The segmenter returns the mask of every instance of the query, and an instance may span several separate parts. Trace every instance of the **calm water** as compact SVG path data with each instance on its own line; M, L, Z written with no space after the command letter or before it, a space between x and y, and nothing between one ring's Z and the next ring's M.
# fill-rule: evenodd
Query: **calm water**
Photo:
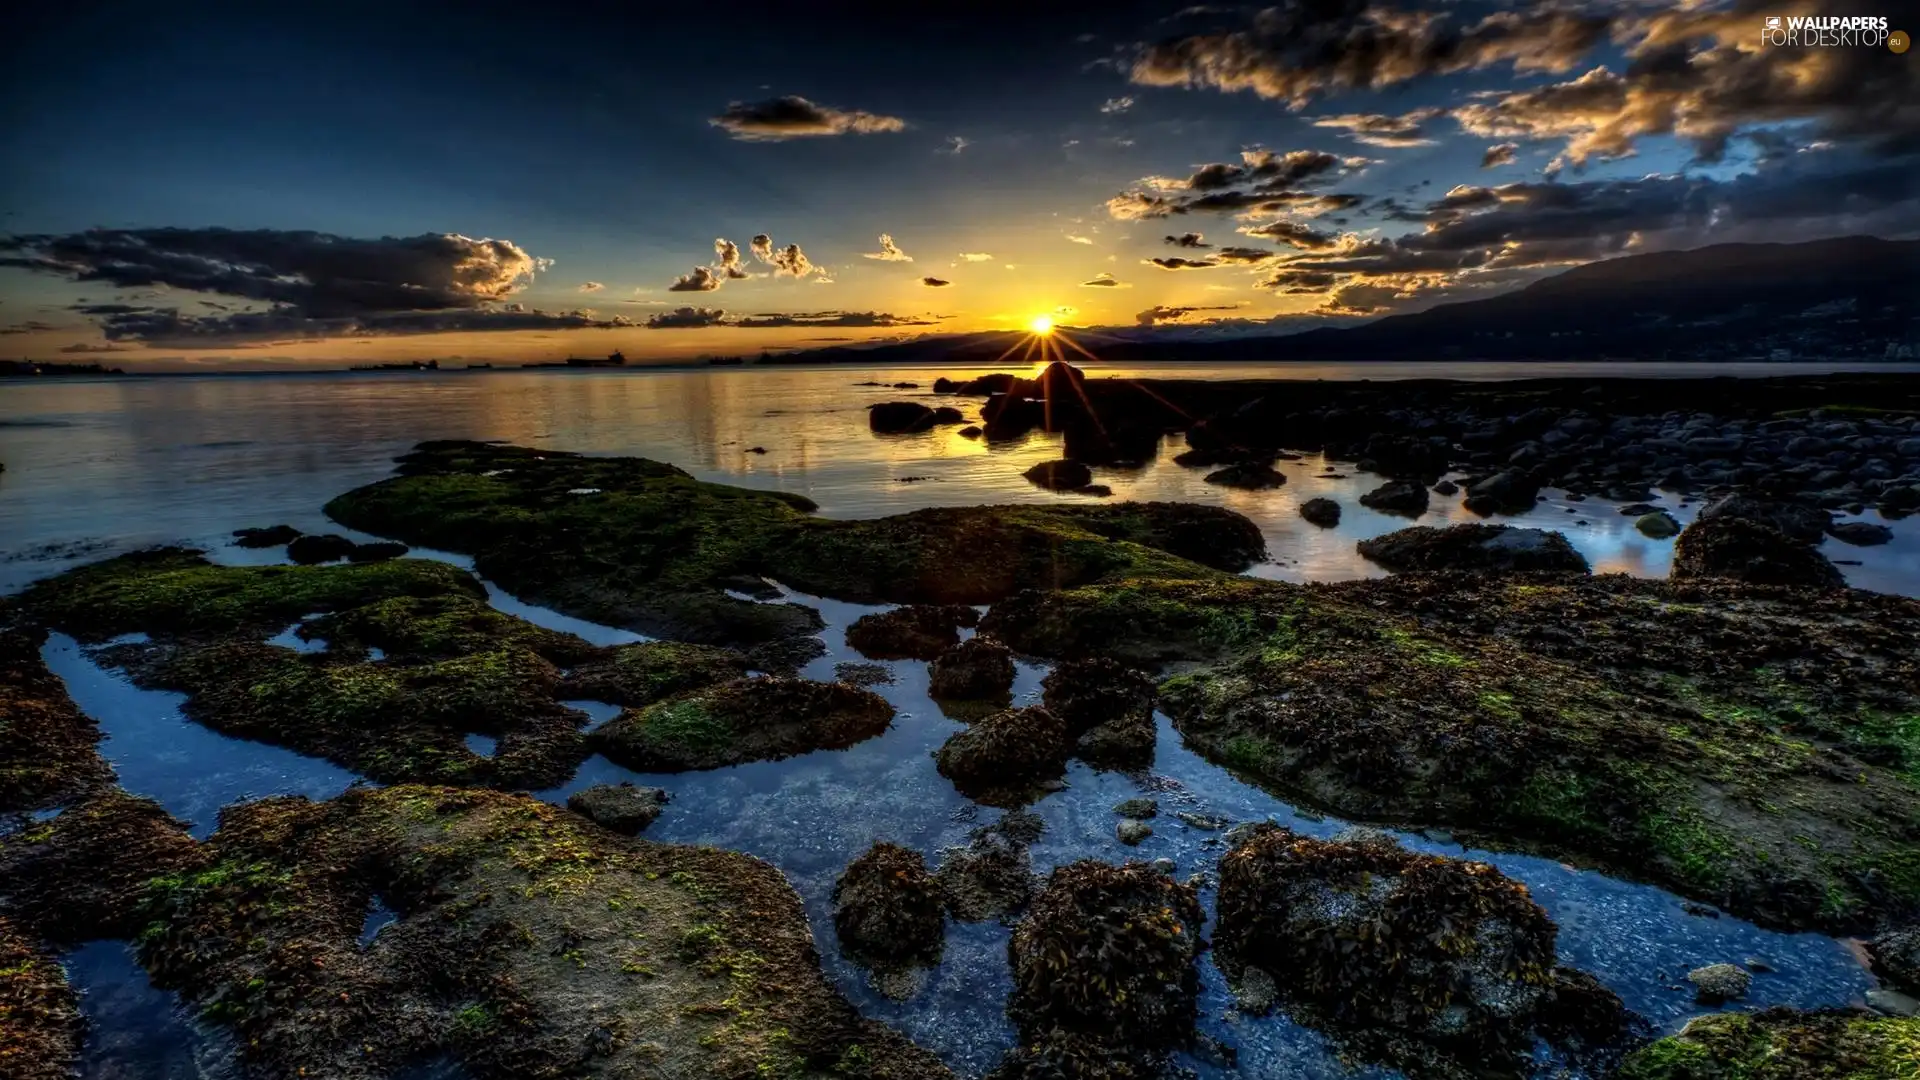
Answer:
M328 527L318 508L331 495L389 474L390 458L423 438L481 438L668 460L703 478L806 493L830 516L874 516L932 505L1076 500L1031 488L1018 474L1058 452L1050 436L991 451L948 430L878 439L865 429L867 403L921 393L943 369L805 370L110 380L0 388L0 591L107 553L157 542L205 543L222 562L276 562L282 554L224 547L229 529L283 521L308 529ZM867 1014L895 1025L969 1076L989 1069L1012 1038L1004 1019L1007 929L994 923L951 926L944 960L918 995L903 1003L881 998L837 949L827 901L839 869L875 839L890 839L936 855L1000 813L975 807L936 774L929 754L958 728L927 698L925 664L889 661L894 683L877 687L899 710L891 730L850 750L690 774L641 776L595 757L565 786L539 795L556 803L585 785L623 779L665 787L673 798L648 837L740 848L779 866L803 896L830 976ZM1539 858L1459 849L1442 836L1402 835L1409 847L1484 857L1527 884L1560 925L1563 960L1593 972L1654 1023L1672 1029L1696 1011L1682 976L1698 964L1761 958L1776 970L1756 977L1750 1004L1841 1005L1873 984L1844 944L1823 936L1768 933L1734 919L1692 916L1672 894ZM182 718L179 695L143 691L99 667L68 638L54 636L44 655L107 735L102 749L130 791L155 798L205 836L220 805L284 792L330 798L355 778L325 761L214 734ZM1037 871L1079 858L1171 858L1183 876L1210 868L1222 850L1221 834L1190 829L1170 816L1181 808L1243 821L1273 819L1314 835L1336 834L1346 823L1302 814L1188 752L1164 720L1153 772L1130 776L1073 766L1066 789L1034 807L1048 828L1032 851ZM1355 540L1406 525L1354 503L1378 478L1321 479L1325 461L1283 463L1291 483L1276 492L1242 493L1211 487L1169 462L1177 443L1140 471L1095 470L1120 498L1182 499L1231 506L1262 524L1275 560L1252 572L1297 581L1379 573L1352 553ZM67 960L91 1018L84 1075L149 1080L226 1075L231 1046L184 1015L172 995L152 989L118 943L76 949ZM1218 973L1203 959L1203 1030L1239 1048L1238 1071L1199 1066L1202 1076L1348 1077L1319 1036L1282 1018L1245 1019L1232 1012ZM1605 501L1567 502L1556 493L1523 520L1564 530L1598 569L1664 575L1672 542L1645 540ZM1896 523L1897 542L1875 550L1827 546L1856 585L1906 593L1920 592L1920 535L1911 521ZM824 679L849 653L843 629L870 608L794 595L823 612L827 651L805 674ZM1117 844L1113 804L1144 793L1161 801L1154 835L1135 850ZM489 587L499 609L608 644L638 637L527 605ZM1320 494L1340 499L1347 513L1338 530L1318 530L1297 519L1297 503ZM1015 695L1035 698L1044 667L1022 664ZM1364 368L1372 378L1433 374L1412 364ZM1465 516L1457 505L1438 499L1423 523ZM855 386L865 380L921 382L920 391ZM1352 370L1304 369L1304 377L1351 377ZM1246 377L1279 372L1237 367L1218 374ZM1523 366L1523 375L1566 374L1546 366ZM609 707L581 701L596 723ZM1684 522L1696 509L1664 500ZM470 566L465 557L417 552Z

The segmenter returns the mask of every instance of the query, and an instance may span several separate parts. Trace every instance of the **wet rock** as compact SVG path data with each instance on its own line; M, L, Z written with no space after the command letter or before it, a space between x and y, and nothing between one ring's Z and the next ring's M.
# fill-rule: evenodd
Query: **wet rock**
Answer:
M1173 458L1175 463L1184 467L1210 467L1226 465L1250 465L1269 466L1280 456L1277 450L1266 448L1253 448L1233 446L1189 449Z
M879 734L890 725L894 708L875 693L842 683L821 683L800 679L768 676L736 681L672 697L640 709L628 709L587 736L592 747L616 762L640 772L672 772L705 769L755 760L774 760L822 749L841 749Z
M1429 494L1427 489L1419 483L1411 481L1390 481L1362 495L1359 500L1362 505L1384 512L1416 517L1424 513L1429 505Z
M1640 516L1634 523L1635 530L1652 539L1667 539L1677 535L1682 529L1681 525L1671 514L1664 511L1655 511Z
M803 904L776 869L740 853L624 838L532 798L482 790L403 786L353 789L329 803L276 797L229 808L210 843L211 865L154 885L139 957L157 985L175 990L210 1020L232 1028L247 1074L365 1079L398 1075L432 1049L469 1075L558 1076L579 1073L697 1077L755 1076L767 1065L797 1075L807 1061L861 1060L877 1076L950 1078L939 1061L884 1027L863 1019L821 973ZM375 899L400 915L369 948L358 939L365 913ZM708 1037L723 1022L726 1038Z
M1825 1077L1897 1077L1910 1067L1915 1041L1920 1039L1920 1020L1866 1016L1850 1010L1805 1012L1784 1008L1771 1008L1752 1013L1722 1012L1695 1017L1678 1033L1636 1050L1623 1059L1616 1075L1622 1080L1714 1080L1752 1077L1761 1080Z
M1562 533L1484 524L1463 524L1445 527L1411 527L1357 543L1359 554L1394 571L1428 571L1451 570L1503 572L1544 571L1587 573L1590 567Z
M948 912L957 921L976 922L991 919L1006 919L1025 909L1037 888L1028 846L1039 837L1044 826L1036 815L1014 810L997 823L972 830L968 845L944 850L934 875Z
M133 938L144 927L144 908L149 880L194 871L206 861L205 850L188 835L185 825L149 799L135 797L115 787L98 787L68 805L53 819L0 837L0 913L26 936L60 945L74 945L101 938Z
M95 750L101 735L96 721L82 713L69 695L65 683L45 666L40 650L45 634L13 629L0 630L0 740L0 815L54 807L75 799L90 789L111 787L113 772Z
M1844 543L1855 546L1874 546L1889 543L1893 537L1893 531L1887 526L1875 523L1862 521L1850 521L1833 524L1828 530L1829 535Z
M1672 576L1677 579L1726 578L1757 584L1784 585L1821 589L1845 588L1845 580L1833 564L1813 547L1765 525L1743 518L1723 516L1696 522L1681 533L1675 544Z
M929 695L936 698L966 700L1007 700L1015 674L1011 650L992 636L980 633L941 653L930 665Z
M1702 522L1735 519L1751 521L1774 529L1804 543L1819 544L1831 525L1831 514L1816 508L1787 503L1773 502L1742 494L1734 494L1711 503L1701 509L1697 520Z
M1864 996L1868 1006L1878 1012L1889 1016L1913 1018L1920 1017L1920 1000L1900 992L1883 988L1874 988L1866 991Z
M877 434L909 434L925 431L936 425L935 411L919 402L879 402L869 406L869 426L871 431Z
M1157 802L1149 798L1132 798L1116 804L1113 809L1114 813L1124 818L1144 821L1155 817L1159 808Z
M1061 777L1073 746L1065 725L1043 707L1003 709L954 734L935 754L937 770L967 796L988 805L1019 806L1033 800L1042 782Z
M267 548L287 545L300 536L300 531L283 523L275 526L236 529L233 533L235 546L246 548Z
M1442 480L1431 486L1431 491L1445 497L1451 497L1460 491L1459 485L1450 480Z
M1157 733L1153 713L1156 692L1152 679L1144 673L1104 657L1089 660L1060 662L1042 681L1043 703L1063 722L1078 741L1077 754L1098 767L1122 769L1145 768L1152 760Z
M886 611L863 615L847 628L846 637L848 644L870 659L909 659L932 660L959 643L958 628L977 625L979 614L973 608L962 605L907 605Z
M1464 504L1469 510L1483 515L1495 513L1519 513L1529 509L1534 505L1541 484L1528 473L1518 469L1508 469L1478 481L1468 487L1468 494Z
M348 556L349 561L356 563L368 563L384 561L405 556L410 550L406 545L388 540L355 544Z
M577 665L567 673L557 693L566 700L584 699L631 707L645 706L675 695L740 679L749 671L747 658L731 649L664 641L653 641L612 647L602 656Z
M932 409L932 423L937 426L967 423L963 413L959 410L950 406L940 406Z
M1039 487L1054 491L1070 491L1085 487L1092 482L1092 471L1085 465L1077 461L1057 460L1034 465L1022 474L1025 479Z
M295 563L301 565L313 565L348 558L359 545L346 537L335 534L301 535L287 545L287 555Z
M1205 483L1246 490L1265 490L1283 486L1287 481L1283 474L1264 464L1248 462L1228 466L1208 474L1204 479Z
M62 1080L77 1075L85 1021L78 1007L78 999L57 957L33 941L4 917L0 917L0 1017L6 1022L0 1028L0 1066L18 1080Z
M968 425L958 430L957 434L963 437L971 439L979 439L984 433L984 429L978 425Z
M567 800L567 808L615 832L630 836L637 835L657 819L668 799L668 793L661 788L637 787L630 782L597 785L570 795Z
M1114 493L1109 485L1099 484L1090 484L1073 490L1075 494L1098 498L1109 497Z
M1231 823L1230 818L1214 815L1209 815L1188 811L1175 811L1174 817L1190 827L1203 831L1217 831L1228 827Z
M1331 498L1316 497L1301 504L1298 511L1301 517L1310 523L1323 528L1337 527L1341 519L1341 505Z
M882 840L851 862L837 880L832 893L833 917L838 938L849 957L878 974L895 974L937 963L943 951L945 926L941 893L918 852ZM883 985L902 985L898 980Z
M1695 987L1695 1000L1704 1005L1714 1005L1745 998L1752 976L1741 967L1726 963L1718 963L1694 969L1688 973L1687 980Z
M1920 995L1920 925L1910 925L1903 928L1888 931L1873 939L1869 947L1875 971L1894 986L1910 993Z
M834 680L861 687L889 684L894 682L892 672L884 666L879 664L855 662L841 662L834 665Z
M1130 846L1135 846L1152 836L1153 832L1152 827L1142 821L1127 819L1116 824L1116 836L1120 843Z
M1199 976L1194 962L1201 947L1202 914L1195 891L1139 862L1118 866L1083 860L1056 869L1013 936L1008 950L1015 982L1007 1009L1025 1047L1048 1040L1092 1038L1142 1070L1157 1056L1192 1041Z
M1640 517L1651 514L1664 512L1660 507L1644 502L1635 502L1619 507L1618 513L1623 516Z

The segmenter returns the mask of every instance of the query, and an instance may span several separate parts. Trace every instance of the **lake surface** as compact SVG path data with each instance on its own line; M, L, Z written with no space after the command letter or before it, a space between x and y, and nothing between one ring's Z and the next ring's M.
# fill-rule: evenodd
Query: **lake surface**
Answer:
M924 394L942 368L830 369L191 378L0 384L0 592L109 553L163 541L203 545L221 562L279 562L283 553L226 547L230 529L281 522L336 531L318 509L332 495L390 474L391 458L424 438L474 438L667 460L704 479L804 493L828 516L871 517L927 506L1083 500L1034 489L1019 474L1059 453L1052 435L990 449L949 429L884 439L867 432L866 405ZM1007 928L996 923L950 925L945 957L921 992L904 1003L884 999L840 952L831 924L829 893L843 865L879 838L918 848L931 861L1001 813L972 805L935 772L930 753L958 728L927 696L924 663L884 662L895 681L877 688L898 710L890 731L847 750L695 773L643 776L593 757L568 784L537 795L557 803L584 786L623 779L667 788L672 799L648 838L739 848L781 868L803 897L829 976L866 1014L894 1025L971 1077L990 1069L1013 1037L1004 1016ZM1561 960L1592 972L1656 1026L1671 1030L1698 1011L1683 974L1699 964L1764 959L1748 1004L1847 1005L1874 984L1849 948L1822 934L1772 934L1730 917L1704 918L1668 892L1530 856L1464 849L1441 834L1398 834L1409 847L1486 859L1526 884L1559 925ZM276 793L329 798L356 779L332 764L206 731L179 715L180 695L139 690L57 634L44 656L107 736L101 748L129 791L156 799L204 837L222 804ZM1047 825L1032 854L1038 872L1077 859L1171 858L1180 877L1209 870L1224 849L1221 834L1181 825L1174 809L1246 821L1272 819L1312 835L1337 835L1348 823L1301 812L1189 752L1162 717L1154 769L1142 774L1101 773L1076 762L1063 790L1032 807ZM1141 470L1095 470L1117 499L1180 499L1233 507L1261 524L1273 559L1250 572L1294 581L1380 574L1353 552L1354 541L1408 524L1357 506L1356 497L1381 481L1317 458L1281 464L1290 482L1278 491L1247 493L1213 487L1171 462L1178 439ZM84 1075L146 1080L230 1075L231 1044L149 985L123 945L99 942L66 957L90 1020ZM1278 1016L1256 1019L1234 1013L1219 972L1203 957L1202 1031L1238 1048L1237 1069L1187 1061L1203 1078L1374 1076L1340 1066L1320 1035ZM1550 497L1516 522L1562 529L1599 570L1663 576L1672 543L1642 538L1609 502ZM1894 523L1896 542L1880 548L1825 547L1856 586L1920 594L1920 518ZM1130 369L1123 374L1390 378L1440 374L1417 364L1347 368ZM851 654L843 630L870 607L787 594L822 611L826 652L803 673L824 679ZM531 606L488 586L497 608L605 644L638 637ZM1161 801L1154 835L1134 849L1115 840L1113 804L1143 794ZM1298 519L1297 504L1320 494L1339 499L1346 513L1338 529L1320 530ZM1487 378L1569 374L1568 365L1500 365L1466 373ZM1015 697L1035 699L1044 666L1021 663ZM1468 517L1455 500L1437 499L1422 524ZM1636 365L1611 373L1696 375L1700 367ZM1698 509L1670 496L1661 500L1684 522ZM919 390L855 385L865 381L921 383ZM610 711L596 703L572 703L602 722ZM468 567L464 557L416 551ZM971 412L978 400L942 398ZM459 1076L435 1065L421 1075Z

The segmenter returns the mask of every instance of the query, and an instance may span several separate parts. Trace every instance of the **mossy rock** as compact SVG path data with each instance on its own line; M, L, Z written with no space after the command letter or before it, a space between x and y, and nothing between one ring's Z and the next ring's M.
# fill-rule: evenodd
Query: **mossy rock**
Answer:
M898 973L937 963L943 951L945 923L941 894L920 853L882 840L849 863L835 883L832 896L834 922L838 938L850 958L879 974Z
M1056 1034L1097 1038L1134 1060L1146 1059L1190 1042L1197 1013L1198 974L1195 961L1202 947L1201 928L1204 917L1195 890L1141 862L1118 866L1085 859L1056 869L1013 934L1008 951L1015 981L1007 1012L1027 1046Z
M588 736L593 747L616 762L641 772L673 772L715 768L749 761L774 760L824 749L843 749L887 730L894 708L873 692L844 684L771 676L739 680L675 696L637 710L629 709Z
M151 881L138 954L158 985L179 991L208 1021L232 1027L245 1064L264 1075L372 1078L390 1076L407 1064L444 1055L475 1076L643 1075L677 1079L846 1076L846 1062L889 1080L951 1076L935 1058L858 1014L822 977L800 899L777 871L748 855L623 838L532 798L482 790L402 786L355 789L328 803L276 797L229 809L209 843L208 865ZM363 919L376 900L398 916L370 944L358 940Z
M1154 680L1143 672L1103 657L1082 661L1066 661L1056 665L1042 681L1043 702L1049 711L1060 717L1076 740L1076 755L1101 768L1132 770L1146 768L1151 764L1158 732L1153 713L1156 692Z
M1021 807L1042 795L1045 783L1063 775L1074 744L1064 724L1043 707L1009 708L989 715L950 737L935 754L936 768L966 796L990 806Z
M1753 1013L1717 1013L1694 1018L1679 1034L1658 1040L1626 1057L1617 1073L1620 1080L1906 1080L1920 1072L1920 1018L1894 1018L1844 1011L1807 1012L1779 1008Z
M989 635L979 634L948 649L935 658L929 668L929 696L939 700L1010 702L1010 690L1016 674L1011 649Z
M15 1080L66 1080L76 1074L84 1023L75 994L58 959L25 935L12 921L0 916L0 1074Z
M584 663L567 672L558 694L564 699L596 700L630 707L641 707L674 695L742 678L749 671L747 659L735 651L719 647L676 642L656 641L612 647L602 658Z
M1891 984L1907 993L1920 995L1920 922L1886 932L1874 938L1869 947L1875 970Z
M101 735L96 722L82 713L72 701L63 682L48 670L39 651L45 635L18 629L0 628L0 815L60 805L91 788L112 784L112 771L96 751Z
M57 816L0 837L0 914L33 938L68 946L96 939L129 937L140 928L140 906L146 881L151 877L198 867L206 855L181 824L156 803L111 787L96 789L62 809Z
M599 784L571 794L566 801L568 809L616 833L632 836L644 831L659 815L668 798L667 792L658 788L640 787L624 781L617 784Z
M1395 572L1424 571L1475 571L1486 572L1551 571L1588 573L1589 565L1562 533L1500 525L1471 523L1442 527L1415 526L1357 542L1356 549L1364 557Z
M301 624L297 632L302 639L327 641L330 651L359 653L368 647L379 648L396 661L435 660L464 656L507 647L525 648L559 667L570 667L600 659L606 651L570 634L554 631L492 608L485 600L463 590L434 596L401 595L326 614Z
M1844 578L1828 558L1809 544L1759 522L1736 516L1699 520L1682 531L1675 542L1672 578L1723 578L1763 585L1782 585L1808 588L1837 589L1846 587Z
M886 611L864 614L847 628L846 639L850 646L871 660L908 659L932 660L959 643L958 628L976 626L979 615L974 609L963 605L906 605Z
M1276 625L1267 612L1275 595L1266 583L1244 577L1207 580L1142 580L1057 591L1026 590L992 606L982 620L980 632L991 634L1021 653L1066 660L1106 657L1125 664L1152 666L1169 661L1218 659L1256 643Z

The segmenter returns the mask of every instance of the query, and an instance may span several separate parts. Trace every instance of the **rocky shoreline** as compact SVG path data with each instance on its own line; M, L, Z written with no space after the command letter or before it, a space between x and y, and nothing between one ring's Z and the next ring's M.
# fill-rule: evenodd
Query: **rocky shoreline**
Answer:
M477 1076L932 1077L951 1075L933 1056L859 1013L826 981L797 895L776 870L744 854L637 839L665 801L656 789L591 788L562 809L517 793L560 784L594 750L652 771L703 770L858 744L890 729L894 709L870 690L790 674L819 649L820 616L767 582L837 601L907 605L854 623L848 641L871 658L925 660L939 706L963 726L923 767L1004 816L932 866L912 849L878 844L848 866L835 888L834 934L887 993L912 995L953 919L1017 919L1008 955L1017 1042L994 1078L1165 1076L1172 1054L1232 1060L1194 1032L1199 966L1218 963L1251 1014L1277 1007L1361 1060L1424 1076L1527 1075L1534 1040L1633 1080L1705 1076L1772 1039L1810 1063L1870 1076L1920 1042L1920 1019L1883 1013L1766 1013L1703 1021L1655 1042L1604 986L1555 960L1553 923L1518 884L1481 863L1407 853L1371 831L1322 842L1263 825L1230 833L1218 869L1218 925L1197 901L1212 875L1181 882L1153 863L1073 862L1036 881L1027 850L1069 759L1124 772L1151 766L1158 708L1197 753L1286 799L1360 821L1436 830L1642 880L1769 927L1871 936L1882 975L1913 994L1912 930L1920 911L1920 600L1855 591L1822 576L1804 501L1755 499L1689 526L1673 581L1594 575L1564 546L1487 524L1395 534L1377 555L1401 572L1378 581L1302 586L1239 576L1264 550L1253 522L1225 509L1170 503L961 508L850 522L813 518L804 500L697 481L667 464L476 443L425 443L400 461L399 474L330 502L336 521L403 542L473 554L479 572L530 601L667 639L607 648L494 611L473 574L417 557L232 568L182 548L135 553L63 573L0 603L0 817L0 949L14 957L0 1060L64 1076L78 1023L47 950L100 937L135 941L150 976L235 1033L250 1075L375 1077L440 1054ZM282 796L228 808L203 842L153 803L121 791L95 749L100 734L37 655L47 632L70 634L140 684L185 692L185 715L209 728L325 758L378 782L324 802ZM1192 424L1187 439L1213 463L1278 452L1311 422L1327 432L1345 388L1292 419ZM1363 465L1426 490L1459 463L1412 456L1412 432L1394 430ZM1037 705L1010 701L1014 655L1049 668ZM1123 448L1130 430L1116 417L1067 441L1087 454ZM1561 428L1569 413L1530 438L1566 429L1569 460L1598 453L1611 429ZM567 702L584 696L624 710L591 733ZM1568 476L1544 457L1503 493ZM373 904L399 916L367 944L358 935ZM986 434L1025 407L1003 392ZM1872 495L1901 500L1899 473ZM1594 482L1647 483L1624 468Z

